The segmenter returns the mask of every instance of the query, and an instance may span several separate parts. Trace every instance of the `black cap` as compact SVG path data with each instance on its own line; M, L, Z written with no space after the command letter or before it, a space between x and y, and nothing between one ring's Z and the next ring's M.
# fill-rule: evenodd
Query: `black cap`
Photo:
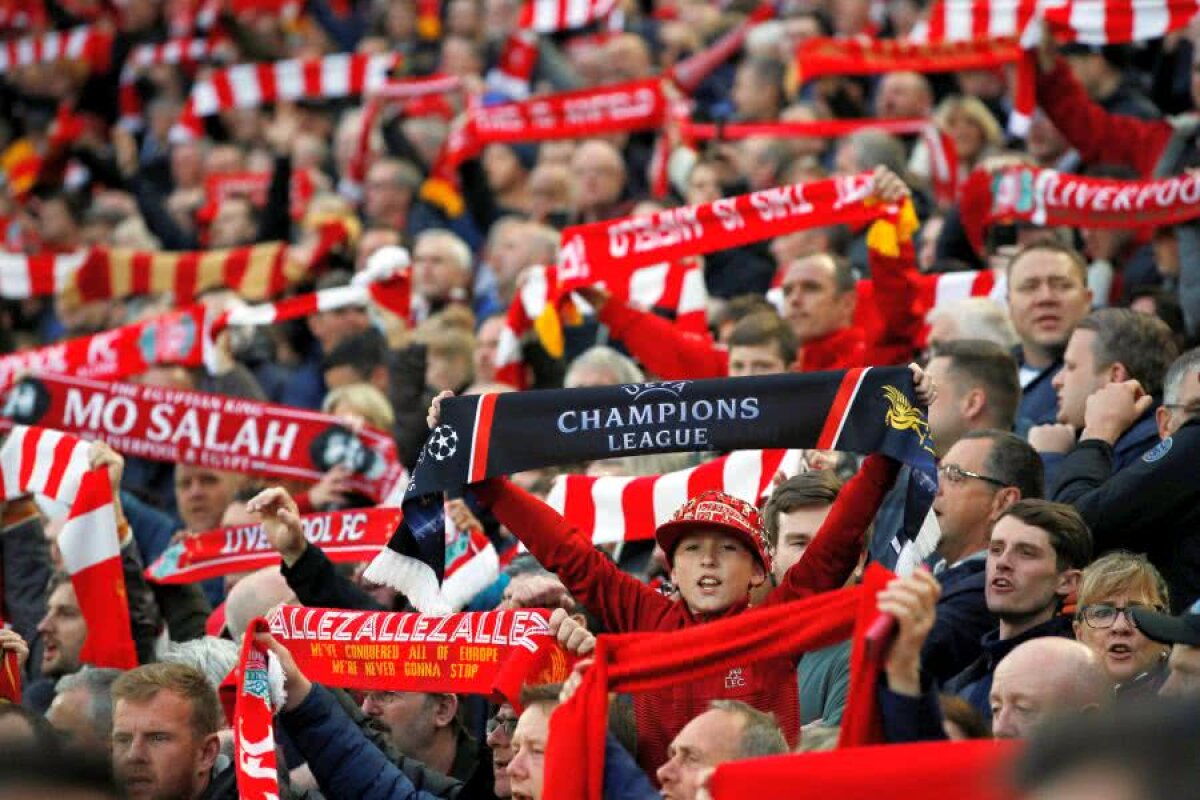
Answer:
M1147 637L1157 642L1169 644L1182 644L1200 648L1200 600L1197 600L1189 609L1179 616L1172 616L1141 607L1133 609L1134 620L1139 630Z

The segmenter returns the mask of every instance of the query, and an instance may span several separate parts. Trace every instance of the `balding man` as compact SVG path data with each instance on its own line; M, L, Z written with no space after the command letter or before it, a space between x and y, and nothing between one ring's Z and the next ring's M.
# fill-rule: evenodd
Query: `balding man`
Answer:
M614 145L602 140L588 140L578 147L572 158L571 168L576 180L575 212L579 222L593 222L624 216L629 209L621 202L627 179L626 168L622 155Z
M608 83L621 83L650 77L653 72L653 60L646 40L638 34L626 33L617 36L608 41L602 49L607 73L606 78Z
M995 738L1026 738L1049 717L1062 713L1095 710L1106 704L1111 697L1111 684L1094 650L1079 642L1061 637L1041 637L1024 642L1012 650L996 668L990 695L993 712L993 734Z
M885 75L879 83L874 100L875 116L881 119L902 119L927 118L931 114L933 107L933 94L926 77L914 72L896 72Z
M231 589L225 603L226 628L236 637L240 637L250 622L257 617L264 616L277 605L296 603L296 594L291 588L278 567L267 567L246 576Z

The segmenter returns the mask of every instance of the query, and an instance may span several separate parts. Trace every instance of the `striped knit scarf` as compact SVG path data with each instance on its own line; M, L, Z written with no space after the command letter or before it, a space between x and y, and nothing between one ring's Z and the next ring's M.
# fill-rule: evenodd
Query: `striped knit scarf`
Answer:
M501 333L496 356L496 380L519 389L527 388L526 366L524 362L522 342L531 331L535 332L540 343L552 357L561 358L564 350L563 320L577 324L581 319L579 311L559 276L558 267L532 267L510 306ZM697 259L688 259L641 268L605 284L617 300L667 314L681 330L700 336L708 337L707 309L708 297L704 281L702 263Z
M438 592L445 564L442 492L495 477L547 466L622 456L669 452L722 451L776 447L834 449L856 452L883 452L913 467L905 527L915 531L926 515L936 484L928 425L912 398L912 375L907 369L889 367L822 373L775 375L747 378L636 384L610 387L464 396L443 402L441 423L432 431L417 462L404 501L404 519L396 534L365 572L366 579L401 590L423 613L434 613L442 606Z
M184 73L193 74L199 65L212 60L224 43L221 37L206 37L202 38L178 38L155 44L143 44L133 48L121 70L118 87L119 122L124 128L133 132L140 131L144 124L143 105L136 86L137 79L151 67L166 65L178 67Z
M609 692L628 693L649 692L766 659L797 655L852 637L851 681L839 742L844 747L880 742L882 732L874 704L879 666L878 655L868 657L865 639L868 629L879 616L874 598L892 575L876 565L871 565L861 586L823 593L806 600L754 610L718 621L667 632L599 636L594 660L572 698L555 709L550 722L543 795L548 800L601 800ZM794 686L780 686L779 692L796 691Z
M546 34L585 27L593 23L604 21L616 10L618 3L614 0L526 0L519 21L520 28L542 34Z
M561 475L557 477L545 502L561 514L571 525L598 545L654 539L656 529L690 498L705 490L720 490L755 505L768 493L776 472L795 473L801 451L777 450L738 451L695 467L660 475L635 477L615 476Z
M94 666L130 669L138 664L130 623L110 477L104 468L90 469L88 442L45 428L16 426L0 448L0 479L3 483L5 501L31 492L70 505L70 511L57 543L88 629L80 656L81 661Z
M337 99L367 93L386 82L388 74L401 63L402 57L397 54L370 55L340 53L319 58L282 60L268 63L238 65L218 70L194 84L180 117L171 134L172 140L185 140L203 135L203 118L225 111L240 108L256 108L267 104L304 99Z
M66 60L85 62L93 71L102 72L108 67L113 40L112 35L92 26L82 26L66 31L50 31L0 43L0 76L22 67L53 63Z

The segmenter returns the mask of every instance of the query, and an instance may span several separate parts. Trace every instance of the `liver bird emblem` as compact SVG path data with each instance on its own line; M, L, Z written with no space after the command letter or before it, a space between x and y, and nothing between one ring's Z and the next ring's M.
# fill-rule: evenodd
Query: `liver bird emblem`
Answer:
M885 422L892 428L899 431L912 430L917 434L920 446L931 454L934 454L929 428L929 424L920 410L913 405L902 391L891 385L884 385L883 390L883 395L890 405L885 417Z

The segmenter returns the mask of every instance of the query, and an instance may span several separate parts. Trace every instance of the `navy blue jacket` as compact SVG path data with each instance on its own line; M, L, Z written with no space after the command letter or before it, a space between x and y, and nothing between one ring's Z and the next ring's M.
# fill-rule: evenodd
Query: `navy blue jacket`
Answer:
M982 654L982 638L996 627L996 620L987 609L984 591L986 576L986 557L973 557L937 575L943 591L936 608L936 620L923 649L921 659L922 672L940 684L945 684L973 663Z
M1052 384L1054 377L1063 366L1060 358L1043 371L1031 382L1023 388L1021 400L1018 409L1014 431L1018 436L1026 437L1030 428L1036 425L1055 423L1057 419L1058 403L1057 394ZM1013 352L1020 366L1024 365L1023 352L1018 346Z
M969 667L946 684L945 688L948 693L956 694L969 702L987 721L991 721L990 694L995 668L1005 656L1023 642L1045 636L1059 636L1074 639L1070 619L1060 615L1056 615L1049 620L1017 636L1001 641L998 628L985 635L982 641L982 654Z
M1136 462L1149 450L1159 443L1158 431L1155 413L1158 406L1157 401L1114 444L1112 469L1114 473ZM1067 454L1063 453L1041 453L1041 457L1044 465L1046 496L1058 502L1064 502L1058 498L1059 478L1061 466Z
M411 778L384 755L338 706L331 693L315 684L309 694L297 708L281 713L278 718L284 730L307 762L324 795L328 798L353 798L357 800L439 800L439 796L416 787Z

